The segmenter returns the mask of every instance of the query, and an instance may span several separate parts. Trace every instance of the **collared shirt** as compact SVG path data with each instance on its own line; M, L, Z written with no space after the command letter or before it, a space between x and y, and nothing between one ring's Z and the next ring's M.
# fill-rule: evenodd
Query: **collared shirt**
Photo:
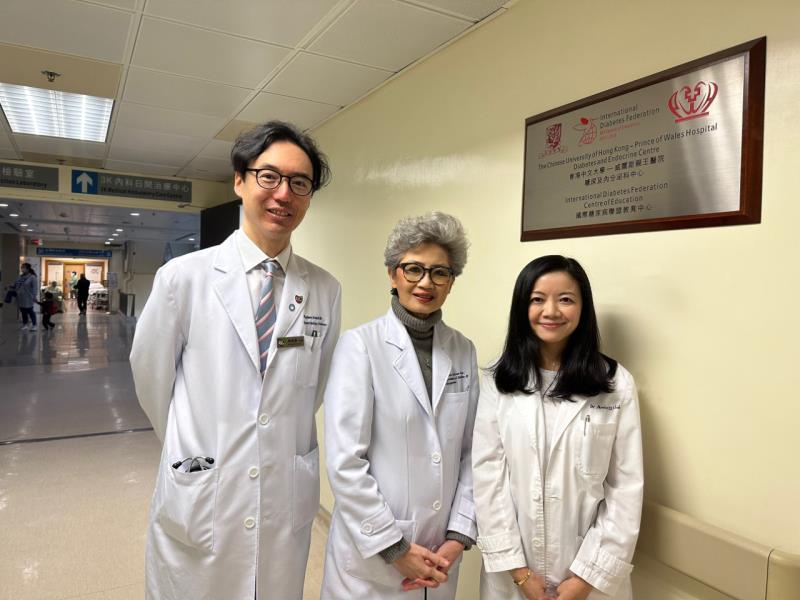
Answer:
M264 253L246 234L243 230L239 229L236 233L236 243L245 272L254 316L255 317L260 299L261 291L265 277L265 271L260 267L263 261L271 258L276 260L280 265L282 270L273 274L273 296L279 300L275 306L279 306L288 265L292 250L290 244L275 257L271 257Z

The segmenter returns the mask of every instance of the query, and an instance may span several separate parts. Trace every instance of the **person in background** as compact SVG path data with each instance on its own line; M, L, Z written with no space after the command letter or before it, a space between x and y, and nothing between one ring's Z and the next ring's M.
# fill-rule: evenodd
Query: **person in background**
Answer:
M91 282L86 278L84 273L81 273L79 279L75 285L75 289L77 294L77 305L79 310L79 314L84 315L86 314L90 286Z
M14 285L16 293L16 301L19 309L22 315L22 330L28 330L28 322L30 319L30 331L37 331L37 320L34 305L39 295L38 278L30 263L22 263L21 270L21 275Z
M42 317L42 323L44 330L51 330L55 328L55 324L51 320L52 315L56 314L57 310L56 304L52 292L46 291L44 294L44 299L40 302L36 301L40 306Z
M242 226L219 245L171 259L156 274L153 288L136 328L130 360L139 401L163 446L157 482L151 505L145 565L146 598L153 600L298 600L302 598L313 521L319 510L319 453L315 422L340 324L341 286L332 275L296 254L290 239L309 209L313 195L331 176L325 158L312 138L286 122L272 121L241 134L232 147L234 191L242 200Z
M74 299L76 296L76 285L78 281L77 273L74 271L72 271L70 277L69 286L70 294L70 298Z
M630 373L614 360L600 353L598 328L589 279L576 260L552 254L532 261L519 273L513 293L504 351L483 380L473 443L474 494L484 567L481 579L481 599L574 600L595 599L632 600L630 576L641 516L643 493L643 473L640 421L636 387Z
M436 212L399 221L389 236L384 256L391 288L391 305L386 315L345 333L336 347L325 397L325 434L329 479L336 501L328 539L321 600L381 599L386 600L451 600L455 597L461 554L473 544L476 536L470 455L473 425L479 390L476 351L471 341L443 323L441 308L466 263L468 243L460 222L453 216Z

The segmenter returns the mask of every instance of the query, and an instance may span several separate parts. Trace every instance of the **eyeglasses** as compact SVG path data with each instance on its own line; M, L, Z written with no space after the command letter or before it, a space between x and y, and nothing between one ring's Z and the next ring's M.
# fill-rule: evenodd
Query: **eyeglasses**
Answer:
M416 283L420 281L424 278L426 273L430 275L431 281L436 285L446 285L454 275L453 271L450 267L438 265L428 268L418 263L412 262L398 264L396 268L402 269L404 277L409 283Z
M279 187L285 178L288 181L290 190L297 196L309 196L313 191L313 181L304 175L284 175L272 169L265 168L261 169L249 168L244 170L254 172L258 185L263 188L271 190Z

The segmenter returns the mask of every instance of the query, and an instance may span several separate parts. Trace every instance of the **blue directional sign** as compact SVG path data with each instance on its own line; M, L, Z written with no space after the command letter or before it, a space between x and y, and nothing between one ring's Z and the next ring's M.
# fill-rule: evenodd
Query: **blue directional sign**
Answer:
M99 175L97 172L80 170L73 169L71 173L71 183L72 193L94 194L98 194L98 187Z

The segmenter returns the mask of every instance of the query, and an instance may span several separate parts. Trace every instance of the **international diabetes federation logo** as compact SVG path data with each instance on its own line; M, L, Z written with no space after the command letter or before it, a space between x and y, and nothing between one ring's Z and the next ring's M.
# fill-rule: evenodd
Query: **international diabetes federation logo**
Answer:
M546 150L552 152L559 151L561 145L562 125L561 123L557 123L546 128Z
M579 123L573 126L574 130L582 132L579 142L580 145L587 145L591 144L596 140L597 134L597 127L595 123L595 119L592 119L581 117Z
M718 87L715 82L711 82L699 81L694 87L684 86L673 93L668 102L668 108L676 116L675 123L693 119L708 116L710 107L717 95Z

